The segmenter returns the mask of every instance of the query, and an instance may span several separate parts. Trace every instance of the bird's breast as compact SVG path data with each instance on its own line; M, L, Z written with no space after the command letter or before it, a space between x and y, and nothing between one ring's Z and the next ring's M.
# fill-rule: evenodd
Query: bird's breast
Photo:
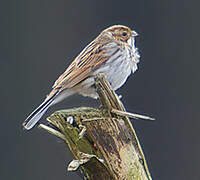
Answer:
M95 74L100 73L105 73L106 75L106 77L109 82L114 90L115 90L121 87L126 81L128 77L131 73L131 71L134 72L137 70L137 64L138 62L137 57L134 53L135 50L132 49L128 47L124 47L122 48L116 47L118 48L113 48L113 50L112 51L108 53L108 57L109 57L105 64L101 66L98 70L95 71Z

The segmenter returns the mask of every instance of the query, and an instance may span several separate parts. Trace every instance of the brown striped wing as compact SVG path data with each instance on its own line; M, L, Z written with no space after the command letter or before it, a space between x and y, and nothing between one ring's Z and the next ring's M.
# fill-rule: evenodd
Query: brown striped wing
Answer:
M107 58L103 55L104 53L102 46L94 41L88 45L77 57L72 63L66 70L56 81L53 86L53 89L58 89L62 90L67 88L71 88L73 87L86 78L91 74L94 69L98 68L101 64L107 60Z

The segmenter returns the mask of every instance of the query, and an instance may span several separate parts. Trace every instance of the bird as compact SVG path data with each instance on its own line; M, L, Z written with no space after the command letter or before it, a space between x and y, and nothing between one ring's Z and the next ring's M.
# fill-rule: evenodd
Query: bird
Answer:
M117 90L126 82L127 78L137 70L140 57L138 50L135 45L135 40L137 35L138 35L136 31L126 26L122 25L114 25L105 29L90 43L86 46L74 60L59 77L55 82L50 93L46 97L42 103L29 115L23 123L23 127L27 130L31 129L37 124L48 108L57 103L74 94L79 94L85 96L91 97L97 99L98 97L95 86L95 76L99 73L104 73L113 90Z

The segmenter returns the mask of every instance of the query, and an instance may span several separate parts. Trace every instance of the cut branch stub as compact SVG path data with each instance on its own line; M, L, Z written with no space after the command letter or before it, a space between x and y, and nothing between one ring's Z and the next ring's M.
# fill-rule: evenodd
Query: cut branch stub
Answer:
M103 116L104 117L108 117L106 110L100 109L81 107L83 108L77 108L65 110L61 110L56 112L49 117L47 119L53 127L55 127L65 136L65 140L68 145L70 150L76 159L82 161L82 157L81 154L84 153L90 155L94 155L100 159L101 159L105 160L100 150L98 150L96 144L97 144L96 140L92 137L88 135L88 125L90 122L97 121L101 121ZM87 161L87 162L82 164L81 166L85 176L89 179L94 180L96 179L103 180L106 176L108 180L113 179L112 174L109 169L106 165L107 164L103 163L96 158L91 158L91 161ZM86 128L86 132L83 136L79 136L85 126ZM69 118L74 120L71 124L68 121Z

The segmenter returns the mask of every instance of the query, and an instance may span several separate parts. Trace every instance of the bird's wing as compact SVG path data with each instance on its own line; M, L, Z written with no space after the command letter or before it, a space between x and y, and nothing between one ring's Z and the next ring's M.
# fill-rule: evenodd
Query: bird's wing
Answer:
M98 43L94 41L88 45L77 57L72 63L66 70L55 82L53 86L53 89L58 89L62 90L67 88L71 88L73 87L86 78L91 75L92 71L97 68L104 62L108 59L107 58L104 54L104 51L101 45Z

